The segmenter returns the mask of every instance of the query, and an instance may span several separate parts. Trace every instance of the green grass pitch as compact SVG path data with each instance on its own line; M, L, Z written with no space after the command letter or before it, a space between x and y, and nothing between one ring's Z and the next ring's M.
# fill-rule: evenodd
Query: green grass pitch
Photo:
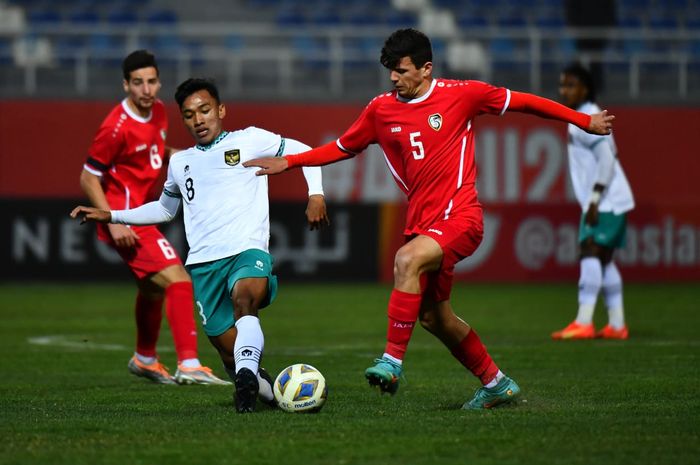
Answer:
M523 392L519 405L480 413L458 409L479 385L438 342L418 327L405 360L406 380L395 397L381 396L366 385L362 372L383 349L388 288L376 285L281 285L278 301L261 316L266 338L264 365L274 374L292 362L308 362L323 371L329 386L329 400L320 414L292 414L261 408L253 415L237 415L232 408L232 388L213 386L158 386L127 374L134 333L131 309L135 291L131 285L1 285L0 464L10 464L392 464L700 464L700 337L700 285L627 285L626 303L631 340L553 343L548 334L569 322L575 312L575 285L502 285L456 286L452 301L459 314L476 328L500 367L519 382ZM166 366L176 367L169 331L164 322L160 355ZM201 358L223 376L218 359L204 337L200 337ZM604 309L597 309L598 327L605 321Z

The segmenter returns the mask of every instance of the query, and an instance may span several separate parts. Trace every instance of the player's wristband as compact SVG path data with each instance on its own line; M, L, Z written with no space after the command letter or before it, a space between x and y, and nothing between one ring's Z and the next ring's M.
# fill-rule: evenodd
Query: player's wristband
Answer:
M596 190L592 192L590 199L590 203L593 204L598 204L601 198L601 192Z

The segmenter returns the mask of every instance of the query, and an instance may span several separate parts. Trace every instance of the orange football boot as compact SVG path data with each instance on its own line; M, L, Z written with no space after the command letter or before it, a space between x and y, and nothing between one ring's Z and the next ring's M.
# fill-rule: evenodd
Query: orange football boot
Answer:
M579 339L592 339L596 336L593 324L580 324L574 321L563 329L552 333L551 337L556 340Z
M628 329L626 325L619 329L615 329L615 328L608 324L602 329L596 333L596 338L625 340L628 339L629 335Z

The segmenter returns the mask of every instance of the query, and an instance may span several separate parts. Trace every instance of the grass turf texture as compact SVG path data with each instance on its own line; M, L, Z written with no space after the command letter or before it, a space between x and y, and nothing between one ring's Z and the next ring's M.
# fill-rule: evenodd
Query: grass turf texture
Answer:
M132 317L133 287L125 285L104 286L4 285L0 287L2 380L0 384L0 463L72 464L355 464L526 464L680 464L699 463L700 402L697 394L700 347L700 288L696 285L630 285L625 289L631 340L552 342L548 335L574 318L576 285L456 286L452 302L459 313L478 330L498 364L521 384L523 399L517 406L482 412L458 410L478 386L441 344L417 327L405 364L406 379L396 397L381 396L366 385L362 372L383 349L388 288L372 285L282 285L277 302L262 314L266 340L264 364L273 375L293 362L308 362L323 371L329 386L329 400L320 414L302 415L261 408L253 415L237 415L231 407L232 388L213 386L160 386L127 374L134 333ZM210 344L200 335L200 358L225 377ZM176 364L169 333L164 322L161 359L173 369ZM605 322L604 310L598 308L598 327Z

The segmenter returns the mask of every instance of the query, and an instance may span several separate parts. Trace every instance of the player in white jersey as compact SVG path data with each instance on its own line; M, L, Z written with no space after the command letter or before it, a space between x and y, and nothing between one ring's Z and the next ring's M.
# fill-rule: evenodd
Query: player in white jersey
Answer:
M265 343L258 316L258 310L270 304L276 295L277 279L271 272L273 260L268 252L269 232L269 207L267 177L256 177L254 168L244 168L243 162L257 157L290 155L306 151L309 147L301 143L255 127L229 132L223 130L222 123L226 110L219 97L218 90L211 80L189 79L179 86L175 94L185 125L197 142L196 146L177 153L171 159L163 192L159 200L134 209L109 211L80 206L73 210L71 217L83 216L83 220L129 224L154 224L172 220L183 201L185 229L190 250L185 265L192 277L196 303L205 330L236 386L235 401L237 411L243 413L254 411L257 394L267 401L273 401L270 378L258 367ZM308 221L312 229L327 225L328 221L322 187L320 168L311 168L304 171L309 190L309 204L306 212Z
M563 329L552 334L553 339L589 339L595 337L613 339L628 339L628 330L624 319L621 275L613 260L614 249L624 246L626 223L626 213L634 208L634 199L628 182L617 158L617 149L612 135L602 136L589 134L570 124L568 130L568 154L571 179L574 191L582 210L579 234L580 252L579 307L576 319ZM560 77L560 95L566 105L581 112L591 114L601 111L595 103L595 87L590 73L579 64L572 64L563 70ZM597 297L602 289L608 311L608 325L596 333L592 320Z

